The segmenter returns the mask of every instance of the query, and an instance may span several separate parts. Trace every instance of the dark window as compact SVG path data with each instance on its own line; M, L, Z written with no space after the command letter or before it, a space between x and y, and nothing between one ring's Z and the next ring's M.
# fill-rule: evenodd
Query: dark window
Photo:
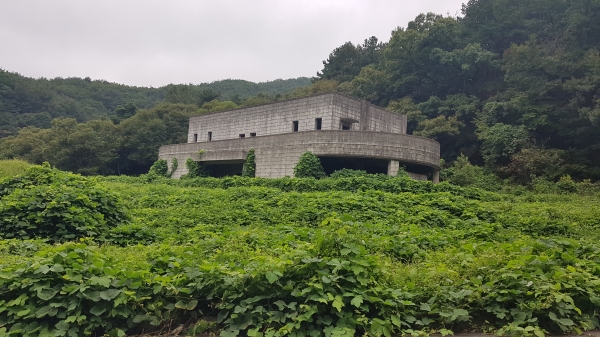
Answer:
M245 138L245 134L239 134L239 138Z
M194 134L194 142L198 142L198 134Z
M298 132L299 128L299 126L298 121L293 121L293 132Z
M212 141L212 132L208 132L208 141Z
M250 133L251 138L252 137L256 137L256 133Z
M349 124L342 124L342 130L351 130L351 125Z
M321 130L322 126L322 118L316 118L315 121L315 129L317 130Z

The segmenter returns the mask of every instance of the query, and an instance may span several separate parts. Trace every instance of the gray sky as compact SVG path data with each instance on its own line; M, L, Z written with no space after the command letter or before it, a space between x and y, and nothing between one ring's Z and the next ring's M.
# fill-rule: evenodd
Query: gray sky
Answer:
M362 43L365 38L375 36L384 41L389 41L392 29L405 25L421 12L458 15L462 4L468 0L173 0L99 0L95 1L69 0L0 0L0 68L31 77L87 77L132 85L157 87L171 83L200 83L230 78L243 79L258 82L304 76L314 76L331 51L345 42Z

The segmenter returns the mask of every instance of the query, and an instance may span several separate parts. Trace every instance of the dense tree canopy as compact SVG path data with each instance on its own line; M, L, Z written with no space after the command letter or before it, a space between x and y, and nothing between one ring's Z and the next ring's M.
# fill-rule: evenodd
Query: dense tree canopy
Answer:
M531 1L509 0L472 0L462 6L462 17L447 17L431 13L419 15L405 27L394 30L389 43L381 44L377 59L357 70L349 60L357 60L359 48L347 43L333 51L317 78L338 80L337 89L409 116L409 132L438 140L441 144L443 157L449 164L462 153L502 175L511 172L507 175L521 182L532 178L516 178L513 168L523 155L544 162L550 155L561 163L559 172L581 178L600 179L600 0L541 0ZM534 170L530 175L558 179Z

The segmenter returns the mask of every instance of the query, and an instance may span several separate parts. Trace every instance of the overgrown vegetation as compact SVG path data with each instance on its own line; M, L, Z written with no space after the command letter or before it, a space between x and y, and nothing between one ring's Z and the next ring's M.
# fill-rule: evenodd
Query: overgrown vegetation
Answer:
M317 179L324 178L326 175L319 158L311 152L304 152L300 157L298 162L294 168L294 176L297 178L313 178Z
M0 160L0 179L6 177L11 177L20 174L24 173L32 165L25 161L21 160L17 160L13 159L14 160Z
M475 189L356 172L339 172L338 177L321 179L201 178L183 180L118 177L93 179L120 197L132 220L106 232L107 240L87 239L55 245L38 240L0 239L0 334L32 336L58 335L119 335L157 329L163 326L199 321L189 329L217 329L222 336L361 335L383 336L471 330L497 331L507 335L538 335L562 332L578 332L599 327L600 274L600 210L596 190L594 196L543 194L527 192L520 196L485 192ZM42 172L61 175L52 169L38 167L29 172ZM26 181L21 176L3 181ZM208 317L216 317L216 322L206 323ZM566 177L561 183L570 186Z
M255 151L254 149L250 149L247 154L245 163L244 163L242 175L244 177L255 177L256 168L255 155Z
M116 197L100 185L83 177L54 169L47 164L41 166L35 166L27 170L25 174L0 180L0 237L23 239L43 238L55 242L71 241L78 238L89 237L102 241L106 239L107 230L122 224L126 222L127 218Z

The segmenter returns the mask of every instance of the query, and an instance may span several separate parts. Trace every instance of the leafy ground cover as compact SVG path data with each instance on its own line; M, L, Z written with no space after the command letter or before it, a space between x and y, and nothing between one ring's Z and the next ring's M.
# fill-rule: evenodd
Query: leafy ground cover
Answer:
M595 196L536 194L502 195L451 186L409 181L404 178L350 177L331 179L290 179L266 180L256 178L192 179L187 181L147 180L143 178L100 178L95 180L120 198L130 220L106 231L102 243L90 238L54 245L42 239L24 240L6 238L0 241L0 335L39 336L121 335L151 331L167 325L192 322L188 335L210 329L223 336L380 336L478 330L510 335L538 335L563 332L578 332L599 327L600 287L600 200Z

